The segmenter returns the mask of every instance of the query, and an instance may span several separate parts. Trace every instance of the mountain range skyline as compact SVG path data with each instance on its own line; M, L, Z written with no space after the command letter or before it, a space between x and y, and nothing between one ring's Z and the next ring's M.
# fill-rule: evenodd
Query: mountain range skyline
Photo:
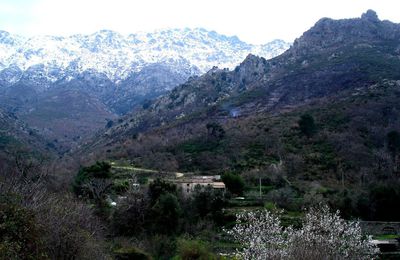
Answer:
M236 36L228 36L201 28L186 28L182 29L158 30L151 32L134 33L124 35L112 30L102 30L88 34L78 34L66 37L55 35L25 37L0 30L0 70L11 67L17 67L23 71L37 65L44 66L45 73L51 81L59 80L64 74L60 76L59 69L81 72L88 70L93 70L105 74L109 79L116 81L127 78L130 73L139 71L148 64L159 63L165 63L181 67L185 64L188 69L192 70L191 74L205 73L214 66L233 69L250 53L268 58L276 56L289 48L290 43L278 39L271 42L259 45L255 45L244 42Z

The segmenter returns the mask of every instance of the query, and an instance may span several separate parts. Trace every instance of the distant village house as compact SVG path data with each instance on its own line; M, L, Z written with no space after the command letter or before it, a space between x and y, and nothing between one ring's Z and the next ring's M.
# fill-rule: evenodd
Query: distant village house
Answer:
M209 187L210 187L215 190L220 190L221 192L225 192L225 186L224 182L221 181L221 179L220 175L217 175L213 176L198 176L186 177L181 179L177 179L173 182L179 187L177 188L181 188L184 195L188 196L193 192L195 191L196 187L204 188Z

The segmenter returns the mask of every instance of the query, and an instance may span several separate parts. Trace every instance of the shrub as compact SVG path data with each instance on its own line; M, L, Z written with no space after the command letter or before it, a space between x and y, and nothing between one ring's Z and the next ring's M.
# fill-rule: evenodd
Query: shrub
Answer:
M244 190L245 185L244 181L242 177L238 175L230 173L226 173L222 176L222 180L225 184L228 190L233 194L238 195L242 195Z
M399 153L400 149L400 133L396 131L392 131L387 134L387 139L388 149L391 154L394 161L395 161L396 155Z
M175 233L179 228L179 219L181 215L181 208L178 200L176 196L167 192L166 194L161 195L156 204L152 207L151 212L151 217L153 229L156 233L171 234Z
M298 122L300 130L305 136L310 137L316 133L316 124L315 126L314 118L309 114L303 114Z
M222 126L218 123L214 122L210 123L209 123L206 125L208 137L209 138L213 140L219 140L223 139L225 135L225 131Z
M189 240L182 238L183 239L178 239L177 243L177 247L178 259L187 260L200 260L217 259L215 255L210 252L205 243L199 240Z
M400 221L400 181L393 181L390 183L382 183L376 184L370 189L369 194L369 199L368 204L369 210L373 220L390 221Z
M106 258L101 243L101 231L102 227L100 222L94 215L93 210L83 203L74 199L71 195L63 197L55 195L49 195L45 198L45 202L35 209L38 225L40 226L41 236L45 246L46 251L51 259L101 259Z
M115 258L118 260L129 260L133 259L138 260L149 260L152 258L151 257L142 251L135 247L122 247L124 248L120 248L114 251Z
M113 181L112 188L113 191L119 194L126 192L129 190L129 186L130 184L128 179L117 179Z
M31 210L22 207L15 198L2 195L1 194L0 201L0 259L47 259L47 256L43 248L34 214Z
M136 235L140 234L145 230L146 226L145 226L148 215L149 207L149 200L145 194L138 192L132 192L128 193L126 199L119 203L114 212L111 221L113 230L116 234L125 235Z
M88 167L81 168L75 178L72 186L75 194L79 196L84 196L96 200L99 204L103 198L105 194L112 186L112 181L110 180L111 174L111 165L106 162L96 162L95 164Z
M190 202L192 208L185 213L188 218L193 218L193 222L197 222L200 220L213 220L217 224L222 224L223 220L223 208L226 204L226 200L224 198L223 194L219 191L214 191L210 186L204 189L199 186L196 186L195 192L192 194Z
M168 193L173 194L177 194L177 188L175 184L162 180L158 178L149 184L149 188L148 192L152 205L159 199L161 195Z
M44 177L38 178L22 178L8 174L0 182L0 259L103 259L108 258L104 253L101 241L101 225L94 216L92 210L86 205L63 193L53 193L47 190L49 184ZM32 176L31 172L27 172L27 176Z

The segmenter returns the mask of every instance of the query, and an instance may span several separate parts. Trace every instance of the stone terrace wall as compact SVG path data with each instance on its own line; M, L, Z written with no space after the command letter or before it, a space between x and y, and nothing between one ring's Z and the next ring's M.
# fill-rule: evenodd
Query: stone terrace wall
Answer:
M371 221L361 221L360 224L362 229L364 233L377 235L386 234L400 234L400 222L391 222Z

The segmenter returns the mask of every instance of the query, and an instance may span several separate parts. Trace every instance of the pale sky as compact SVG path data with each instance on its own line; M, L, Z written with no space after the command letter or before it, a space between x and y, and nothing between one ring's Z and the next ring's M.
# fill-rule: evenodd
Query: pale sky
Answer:
M400 24L400 0L394 0L245 0L241 1L236 0L135 0L0 0L0 30L2 30L27 36L48 34L53 35L68 35L80 33L89 34L104 29L109 29L124 34L168 28L191 28L200 27L230 36L235 35L244 41L255 44L266 43L274 39L280 39L291 41L300 36L322 17L339 18L350 18L359 17L368 9L374 9L381 20L390 20Z

